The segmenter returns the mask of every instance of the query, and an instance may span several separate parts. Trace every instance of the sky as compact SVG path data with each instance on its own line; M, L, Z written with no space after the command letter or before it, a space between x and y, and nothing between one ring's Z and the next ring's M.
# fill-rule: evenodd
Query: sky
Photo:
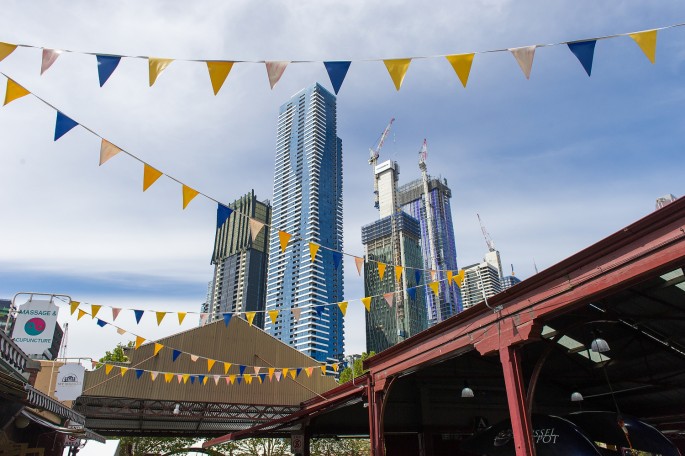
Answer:
M451 194L459 266L480 262L487 249L476 214L480 214L507 267L523 279L549 267L653 211L656 198L666 194L684 195L685 144L685 26L658 33L656 63L652 65L632 39L623 37L597 42L591 78L565 45L538 48L528 81L509 52L477 53L466 90L442 55L555 43L651 29L685 22L685 7L680 0L600 2L586 0L542 1L333 1L329 0L198 2L145 1L96 2L76 1L39 2L5 1L0 19L0 41L37 46L19 49L0 63L0 71L88 128L169 175L227 205L253 188L260 199L271 199L278 107L297 91L317 81L332 90L322 61L349 60L353 62L337 98L338 134L343 140L344 218L344 252L362 256L361 227L377 219L368 154L392 116L397 119L379 157L400 162L400 184L419 178L418 153L424 138L428 139L428 173L447 179ZM216 203L199 196L182 211L180 184L164 177L142 193L142 164L122 154L98 167L100 139L80 126L53 142L55 110L29 95L0 109L0 297L11 298L22 291L60 294L81 302L115 307L167 311L199 311L211 279ZM98 358L118 343L132 339L86 318L77 321L61 301L60 322L69 324L66 357ZM365 351L363 284L351 259L345 259L345 298L351 302L345 321L346 353ZM290 64L272 91L263 63L236 63L217 97L213 93L205 64L189 60L315 61ZM99 88L95 56L86 53L177 58L149 88L147 60L125 57L104 87ZM199 324L189 316L181 327L168 317L159 327L149 314L138 324L123 312L116 324L150 341ZM400 91L396 91L381 58L432 57L413 60ZM64 54L40 76L41 47L78 51ZM18 295L18 305L29 296Z

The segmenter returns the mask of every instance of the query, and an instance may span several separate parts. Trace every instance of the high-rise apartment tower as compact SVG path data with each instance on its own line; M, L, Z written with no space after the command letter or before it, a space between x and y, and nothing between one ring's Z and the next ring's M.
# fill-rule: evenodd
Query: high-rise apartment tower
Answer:
M343 300L343 264L336 264L333 251L340 252L343 246L342 179L342 141L337 135L336 97L317 83L298 92L279 108L272 213L272 229L269 240L269 260L267 286L266 309L280 311L275 324L268 318L264 327L268 333L319 361L341 360L344 353L343 317L335 304ZM292 235L285 251L281 250L279 229ZM310 242L321 246L314 262L311 261ZM292 312L292 308L299 308L299 320L296 312Z

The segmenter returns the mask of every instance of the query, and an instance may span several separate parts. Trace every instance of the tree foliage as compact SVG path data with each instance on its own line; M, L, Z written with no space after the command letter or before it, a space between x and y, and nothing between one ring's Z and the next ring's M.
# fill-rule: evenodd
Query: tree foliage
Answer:
M134 341L130 341L125 345L120 342L117 345L112 351L107 351L103 357L98 360L100 363L109 362L125 362L129 361L129 357L125 355L125 350L130 349L134 347Z
M365 371L363 368L363 361L375 355L375 352L372 351L368 353L362 353L360 358L355 360L352 368L348 367L343 370L340 375L339 381L341 384L349 381L363 374Z
M370 443L369 439L348 438L337 439L331 438L323 438L319 439L312 439L310 445L310 451L312 456L367 456L370 452Z

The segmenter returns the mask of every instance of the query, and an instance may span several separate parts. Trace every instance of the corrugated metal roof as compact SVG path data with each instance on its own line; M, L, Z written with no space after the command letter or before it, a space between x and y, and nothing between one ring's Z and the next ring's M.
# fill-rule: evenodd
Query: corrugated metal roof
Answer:
M223 361L233 363L228 374L238 374L238 365L270 367L291 368L319 365L317 361L286 345L240 318L233 318L227 328L221 320L156 341L169 349L163 349L154 357L154 343L148 343L128 352L130 362L123 365L131 369L141 369L161 372L153 383L148 372L138 380L134 372L130 371L122 378L116 367L106 376L104 367L86 373L83 396L131 398L143 398L150 400L209 402L242 404L296 405L336 386L334 377L320 375L320 370L316 370L310 379L303 371L295 380L282 378L280 382L266 380L262 385L256 380L249 385L242 384L227 385L223 378L217 386L212 378L204 385L179 383L175 377L170 383L165 383L163 372L208 375L224 375ZM188 353L217 360L211 371L207 370L207 362L201 358L194 363L188 355L181 355L173 363L170 349L175 349ZM254 373L253 369L249 366L244 373Z

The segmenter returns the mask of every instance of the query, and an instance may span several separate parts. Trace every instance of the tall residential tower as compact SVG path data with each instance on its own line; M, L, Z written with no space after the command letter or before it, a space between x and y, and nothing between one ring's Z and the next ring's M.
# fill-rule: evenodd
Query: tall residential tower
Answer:
M263 328L266 290L266 271L268 255L267 246L271 213L271 207L268 202L259 202L253 190L229 205L233 212L221 228L217 230L212 261L215 267L205 309L208 314L207 323L221 319L223 313L246 312L257 311L254 322L256 326ZM250 218L265 224L259 233L254 236L250 229Z
M298 92L280 107L278 120L272 215L272 229L269 239L269 257L266 304L267 311L278 310L279 314L275 323L268 318L265 325L266 332L321 362L332 359L341 360L344 352L343 318L335 303L343 301L343 269L341 264L336 264L332 251L342 251L343 243L342 184L342 141L337 135L336 97L317 83ZM281 251L279 229L292 235L285 251ZM322 247L312 263L309 243L315 243Z

